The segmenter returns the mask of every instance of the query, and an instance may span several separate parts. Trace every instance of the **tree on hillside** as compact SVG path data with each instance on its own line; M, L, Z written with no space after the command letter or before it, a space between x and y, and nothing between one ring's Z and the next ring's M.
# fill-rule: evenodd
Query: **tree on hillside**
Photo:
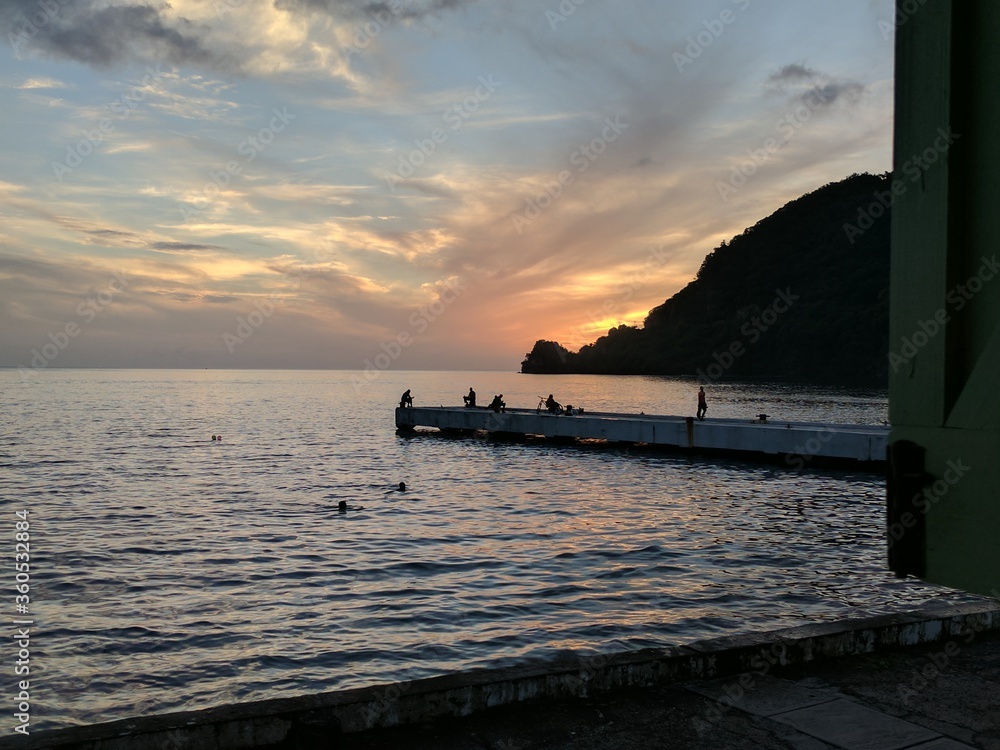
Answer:
M526 354L521 364L521 373L558 373L567 371L567 363L571 353L567 349L556 342L543 340L538 340L530 352Z

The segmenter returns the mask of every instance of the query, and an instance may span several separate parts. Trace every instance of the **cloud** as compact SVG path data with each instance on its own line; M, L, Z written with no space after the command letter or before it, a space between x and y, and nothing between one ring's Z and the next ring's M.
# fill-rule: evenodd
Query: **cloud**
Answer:
M476 0L364 0L176 0L169 2L134 0L51 0L43 10L37 0L4 0L0 7L0 32L19 58L37 56L77 62L102 70L129 64L161 64L260 78L279 77L289 82L315 78L340 81L344 89L333 89L334 99L375 97L381 104L407 89L405 85L393 86L391 80L403 71L393 57L364 42L364 61L352 60L355 41L362 26L374 23L379 34L386 25L413 26L415 22L473 4ZM174 114L198 117L200 113L186 114L192 107L187 103Z
M6 0L0 15L0 33L11 42L18 53L27 48L52 58L72 60L99 68L107 68L123 63L134 62L165 61L175 65L196 63L224 69L235 68L235 60L206 43L208 29L182 18L168 19L164 12L170 5L156 7L146 4L123 4L109 5L98 0L81 0L69 5L63 0L43 12L37 0Z
M275 0L274 8L294 12L310 12L325 11L338 18L358 19L364 17L377 17L386 14L397 15L406 20L416 20L448 10L452 10L475 2L475 0L426 0L422 2L409 2L405 6L401 0L377 1L379 2L347 0Z
M820 76L815 70L811 69L800 63L785 65L778 71L771 74L768 78L768 83L772 84L799 83L802 81L809 81L814 80Z
M80 276L81 269L39 257L33 257L0 253L0 277L14 280L23 291L25 281L32 280L41 283L56 285L63 285L73 282L77 282ZM88 279L93 277L88 273Z
M2 250L53 261L32 271L29 285L0 276L0 352L15 364L63 321L76 319L74 306L121 266L130 286L58 363L196 364L198 359L171 360L169 351L203 352L203 364L360 366L431 303L442 280L458 279L469 288L404 355L398 366L511 365L541 336L578 347L620 320L633 323L688 281L707 251L801 193L849 173L888 164L891 111L891 53L879 47L833 56L847 35L836 26L800 22L817 11L801 9L743 14L691 67L678 72L670 56L703 28L704 7L696 3L584 4L554 28L544 14L559 1L499 3L438 0L43 0L59 11L10 54L0 90L11 106L0 200L11 220L0 231ZM799 111L810 94L816 101L792 140L727 203L722 202L715 187L745 155L776 135L778 117ZM478 76L492 75L504 85L432 149L423 147L450 107L472 95ZM115 127L65 182L55 182L45 165L64 157L105 116ZM262 299L275 301L276 313L232 356L220 338ZM97 75L45 57L101 67L152 59L165 71L146 83L137 71ZM239 150L285 105L297 119L262 150ZM39 0L0 0L0 31L22 31ZM420 163L405 180L391 181L418 147ZM602 133L617 116L628 129L606 144ZM523 227L512 222L540 202L550 205ZM573 176L554 201L549 191L564 170ZM651 248L662 246L670 259L647 266ZM95 20L115 15L117 28L95 29ZM82 260L104 265L72 279ZM52 100L71 110L53 117ZM61 91L46 76L68 81Z
M93 230L84 230L86 235L94 238L104 245L109 247L116 246L140 246L144 243L139 236L131 232L107 229L97 229Z
M152 250L169 254L183 254L194 253L204 251L211 251L224 250L221 246L208 244L188 243L172 241L159 241L152 242L147 246Z
M43 89L53 89L66 88L66 83L55 79L44 77L28 78L20 84L13 86L13 88L22 90Z
M866 87L861 83L854 81L844 81L827 83L815 87L799 97L804 101L811 99L818 99L828 106L842 99L854 104L864 92Z
M795 100L806 104L815 109L829 107L839 101L845 101L849 104L855 104L866 91L865 85L857 81L837 78L808 67L801 63L792 63L784 66L767 77L765 85L770 91L789 95Z

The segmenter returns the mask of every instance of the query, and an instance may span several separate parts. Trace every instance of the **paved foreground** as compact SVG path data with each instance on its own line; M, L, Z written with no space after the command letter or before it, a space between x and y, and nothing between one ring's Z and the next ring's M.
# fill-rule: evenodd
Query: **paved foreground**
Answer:
M419 750L610 750L761 748L872 750L958 750L965 748L1000 750L1000 633L969 633L943 642L892 651L804 664L784 670L764 662L757 671L716 680L623 691L596 697L538 704L519 704L492 709L469 717L443 719L397 729L375 730L337 737L299 738L299 746L328 747L349 750L400 748Z
M279 750L412 748L416 750L582 750L772 748L864 750L1000 750L1000 609L992 599L930 606L916 611L717 637L683 645L604 654L571 652L560 659L501 668L472 670L383 685L225 705L201 710L141 716L100 724L37 732L27 737L0 734L0 748L79 750Z

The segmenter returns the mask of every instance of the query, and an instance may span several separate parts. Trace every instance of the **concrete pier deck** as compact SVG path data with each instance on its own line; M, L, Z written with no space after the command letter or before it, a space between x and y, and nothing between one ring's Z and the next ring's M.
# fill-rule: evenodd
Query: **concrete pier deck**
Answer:
M530 409L510 409L500 413L481 408L449 407L407 407L394 410L397 429L407 431L417 427L437 428L442 431L469 432L483 431L500 436L541 436L552 439L604 440L609 443L644 444L649 446L755 457L784 458L791 468L800 468L810 462L877 465L885 462L889 428L881 426L825 424L767 420L698 419L677 416L591 412L569 415L555 415Z

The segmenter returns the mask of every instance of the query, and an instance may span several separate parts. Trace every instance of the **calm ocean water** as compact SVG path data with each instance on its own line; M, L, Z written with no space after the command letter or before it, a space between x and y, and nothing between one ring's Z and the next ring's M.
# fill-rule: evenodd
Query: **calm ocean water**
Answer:
M22 376L0 370L3 398L0 488L9 529L19 508L31 512L32 730L379 683L548 657L569 649L599 652L687 642L698 638L913 608L931 599L965 599L944 589L892 577L884 564L882 476L861 472L793 471L773 466L635 452L394 434L393 409L403 389L411 388L417 405L458 404L471 385L484 403L500 392L511 406L534 406L540 394L589 409L693 415L697 384L675 379L470 373L384 372L368 383L355 372L50 370ZM885 393L728 383L709 388L709 416L750 417L762 411L781 419L881 424L888 416ZM336 511L340 499L354 507L344 515Z

